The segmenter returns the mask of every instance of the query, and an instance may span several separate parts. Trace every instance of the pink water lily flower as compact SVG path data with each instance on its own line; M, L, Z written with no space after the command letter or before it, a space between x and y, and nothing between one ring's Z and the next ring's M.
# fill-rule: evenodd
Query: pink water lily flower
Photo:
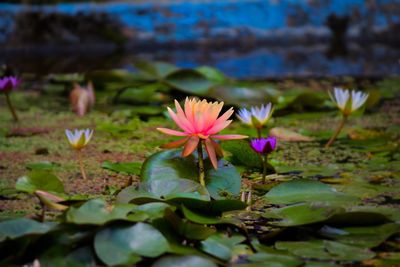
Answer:
M222 157L222 151L219 145L213 140L224 140L243 139L249 137L242 135L218 135L218 133L229 125L233 121L228 119L234 112L233 108L231 108L222 115L218 117L222 109L224 102L208 102L205 100L200 101L200 100L185 98L184 111L177 100L175 100L176 114L172 109L168 107L169 115L182 130L180 131L164 128L157 128L159 131L169 135L180 136L185 138L163 145L164 148L174 148L184 146L182 156L185 157L191 154L196 149L199 144L204 143L208 155L214 168L217 169L217 155Z

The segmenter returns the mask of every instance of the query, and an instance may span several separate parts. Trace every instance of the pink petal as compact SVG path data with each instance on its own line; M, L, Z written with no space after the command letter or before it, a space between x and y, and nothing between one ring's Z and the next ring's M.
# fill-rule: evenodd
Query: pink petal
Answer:
M186 143L189 138L185 138L172 142L168 143L161 146L163 148L168 148L166 149L172 148L176 148L181 146Z
M214 124L214 126L207 131L207 134L211 135L219 132L228 126L232 121L233 120L230 120L226 121L222 121L224 122Z
M161 132L169 135L180 136L187 136L187 133L182 132L166 128L156 128L157 130Z
M219 144L213 140L211 139L210 139L215 150L217 155L220 157L223 157L223 152Z
M192 123L189 119L185 114L178 101L176 99L175 102L175 106L177 111L177 115L180 121L187 127L189 132L194 132L195 129L194 128ZM186 101L188 101L186 98L185 103L186 106Z
M187 124L182 121L177 114L174 113L171 108L167 107L168 112L170 116L179 127L183 130L187 132L191 130L190 129L187 125Z
M206 139L205 141L205 145L207 153L212 164L214 168L214 169L218 169L217 159L216 154L216 152L212 143L210 139Z
M191 136L193 137L190 137L185 145L185 146L182 152L182 156L185 157L191 154L196 148L198 144L200 139L196 136Z
M215 135L211 136L211 138L221 140L226 140L243 139L248 138L248 136L242 135L237 135L233 134L231 135Z

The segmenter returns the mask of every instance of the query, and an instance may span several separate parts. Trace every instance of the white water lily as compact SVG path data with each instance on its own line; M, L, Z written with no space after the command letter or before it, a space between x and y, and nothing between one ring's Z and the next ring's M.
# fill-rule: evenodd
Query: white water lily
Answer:
M333 102L335 102L339 109L340 109L344 116L348 116L353 112L359 108L365 103L368 98L369 94L358 91L352 90L351 92L338 87L335 87L334 89L333 96L330 92L329 94Z
M238 111L237 117L244 123L248 125L254 126L256 128L260 128L265 124L266 124L271 117L273 112L273 108L271 103L266 104L268 105L263 105L260 107L251 107L250 110L243 108Z
M76 129L73 131L66 129L65 132L69 142L73 148L79 150L86 146L90 140L92 136L93 132L94 131L90 129L80 130Z

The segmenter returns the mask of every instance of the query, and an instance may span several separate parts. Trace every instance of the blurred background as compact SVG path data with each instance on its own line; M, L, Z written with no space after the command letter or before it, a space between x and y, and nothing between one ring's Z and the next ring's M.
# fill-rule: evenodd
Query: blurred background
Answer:
M165 61L184 68L192 68L203 65L215 67L230 77L245 79L279 79L289 77L318 77L345 76L373 78L400 74L400 0L394 0L199 0L181 1L175 0L97 1L0 1L0 65L10 66L22 73L32 73L38 75L53 73L87 72L92 70L123 69L130 70L132 62L138 60Z

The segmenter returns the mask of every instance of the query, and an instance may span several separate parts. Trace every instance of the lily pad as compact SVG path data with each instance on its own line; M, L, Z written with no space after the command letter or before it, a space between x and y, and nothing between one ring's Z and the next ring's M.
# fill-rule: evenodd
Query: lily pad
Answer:
M66 216L66 221L70 223L80 224L84 224L101 225L113 220L126 219L128 213L132 211L136 206L132 204L117 204L113 207L107 208L105 200L99 199L93 199L88 201L78 208L72 207L67 211Z
M165 78L165 82L169 85L176 89L188 94L197 95L206 95L209 90L216 84L209 80L201 72L194 70L186 69L184 70L178 70L170 74Z
M340 213L344 213L344 209L340 207L328 205L320 203L302 203L277 209L270 209L265 212L262 216L266 218L273 219L281 219L278 221L271 221L270 224L278 226L294 226L305 225L325 221L334 215Z
M360 248L353 246L348 245L337 242L325 240L311 240L309 241L299 241L295 242L283 241L279 241L275 243L275 247L280 250L286 250L294 254L303 258L313 259L330 260L357 261L369 259L374 257L375 253L367 249Z
M60 165L56 163L47 161L43 161L41 162L34 162L26 164L27 169L32 170L40 170L51 171L59 167Z
M156 257L168 251L169 247L167 241L161 233L155 228L148 224L142 223L138 223L134 225L120 226L115 226L106 228L97 233L94 240L94 247L97 255L102 261L108 265L128 265L136 263L141 259L140 256L151 257Z
M18 179L15 186L17 190L29 193L33 193L37 190L47 191L51 192L64 193L64 187L62 183L57 176L52 173L48 171L40 170L33 170L26 175Z
M181 149L175 150L166 150L154 154L146 160L142 167L141 178L143 182L158 180L173 180L185 178L194 181L198 181L198 170L195 156L191 155L185 158L181 157ZM225 195L238 195L240 190L241 177L234 166L221 158L218 162L218 168L216 171L212 166L210 161L206 159L205 162L206 177L205 178L207 190L214 199L219 199L224 198Z
M205 240L201 242L203 251L216 257L223 260L227 261L231 259L234 246L239 244L245 240L245 237L239 235L229 236L219 233L209 237Z
M7 239L15 239L27 235L39 235L44 234L54 229L58 224L53 222L45 223L41 223L31 219L23 218L19 218L17 219L8 220L0 222L0 242L1 242Z
M138 61L133 64L140 72L148 76L156 79L160 79L164 78L171 73L176 72L174 71L180 70L175 66L166 62L159 62L161 61L156 62L142 61Z
M152 266L155 267L172 267L181 266L200 267L217 267L217 265L212 261L206 258L198 256L167 256L162 258L155 262Z
M323 183L317 181L307 180L295 180L283 183L282 183L272 188L264 197L269 203L276 204L289 204L303 202L344 202L348 203L357 201L357 198L341 193L337 191L333 188Z

